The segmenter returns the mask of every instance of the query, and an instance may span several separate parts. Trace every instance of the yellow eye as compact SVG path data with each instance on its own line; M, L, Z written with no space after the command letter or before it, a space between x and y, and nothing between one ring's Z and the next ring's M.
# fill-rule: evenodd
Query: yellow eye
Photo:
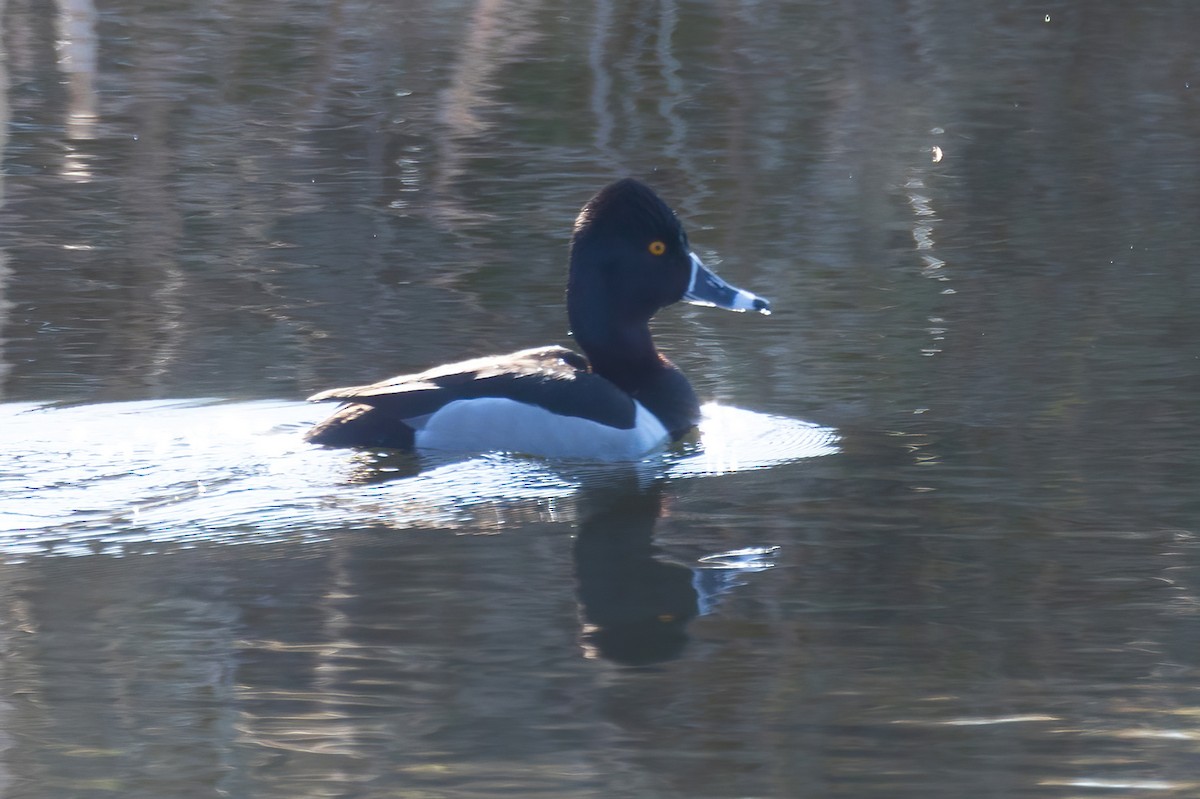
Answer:
M649 244L648 249L650 253L656 256L662 256L666 251L666 246L664 242L660 240L655 240Z

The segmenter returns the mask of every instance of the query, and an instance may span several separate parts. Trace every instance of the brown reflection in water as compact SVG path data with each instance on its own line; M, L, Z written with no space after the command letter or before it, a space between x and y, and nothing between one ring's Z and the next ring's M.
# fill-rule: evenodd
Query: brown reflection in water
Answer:
M6 397L7 377L12 367L6 349L6 332L10 323L10 311L12 304L8 298L9 292L9 280L13 272L8 265L9 255L4 247L0 245L0 398ZM6 48L3 36L0 36L0 163L5 156L9 134L9 124L11 115L8 93L8 63L10 55ZM4 209L6 199L5 170L0 167L0 212Z
M68 98L65 130L68 141L79 141L94 138L98 101L95 85L97 62L98 37L96 32L97 12L93 0L57 0L56 28L57 32L56 46L59 67L68 77ZM89 182L93 177L88 157L69 145L64 151L63 177L73 182Z

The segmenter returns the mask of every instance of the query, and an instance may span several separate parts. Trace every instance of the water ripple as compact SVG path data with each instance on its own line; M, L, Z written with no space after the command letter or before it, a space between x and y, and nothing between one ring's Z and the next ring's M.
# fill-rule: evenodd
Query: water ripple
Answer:
M306 404L280 401L235 402L201 399L66 406L9 405L0 407L0 434L8 444L0 462L0 550L11 555L121 553L204 542L259 543L290 537L323 538L331 528L440 528L492 533L531 517L557 519L581 484L634 468L644 480L693 478L772 466L836 452L834 432L804 422L717 405L706 406L697 440L631 466L596 465L495 454L466 456L355 453L311 447L299 435L322 411Z

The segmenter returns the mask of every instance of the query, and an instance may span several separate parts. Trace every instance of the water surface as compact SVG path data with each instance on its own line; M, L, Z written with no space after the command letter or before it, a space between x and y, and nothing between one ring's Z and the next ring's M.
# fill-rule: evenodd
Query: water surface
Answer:
M0 777L5 796L382 796L725 797L1197 796L1198 685L1200 278L1197 9L1183 1L1102 9L1066 3L848 5L833 2L578 4L542 1L198 4L13 3L0 5ZM566 464L495 453L465 457L335 452L308 447L299 436L328 410L301 402L310 393L506 349L570 342L562 302L567 240L577 207L611 178L643 176L678 210L699 253L731 281L772 299L770 318L679 306L656 319L655 337L710 404L701 438L635 465Z

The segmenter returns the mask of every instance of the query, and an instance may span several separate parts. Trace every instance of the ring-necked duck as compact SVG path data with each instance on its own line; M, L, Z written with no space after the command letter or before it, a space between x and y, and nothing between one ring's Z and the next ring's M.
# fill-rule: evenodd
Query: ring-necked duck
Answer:
M570 327L586 358L564 347L550 346L449 364L367 385L326 390L310 397L310 401L341 400L347 403L307 433L306 441L327 446L468 451L508 451L541 456L617 460L634 460L687 433L701 418L697 397L684 375L655 349L648 323L657 310L681 300L739 311L754 310L769 314L769 302L720 280L690 250L685 232L672 210L647 185L630 178L608 185L584 205L575 223L570 252L567 304Z

